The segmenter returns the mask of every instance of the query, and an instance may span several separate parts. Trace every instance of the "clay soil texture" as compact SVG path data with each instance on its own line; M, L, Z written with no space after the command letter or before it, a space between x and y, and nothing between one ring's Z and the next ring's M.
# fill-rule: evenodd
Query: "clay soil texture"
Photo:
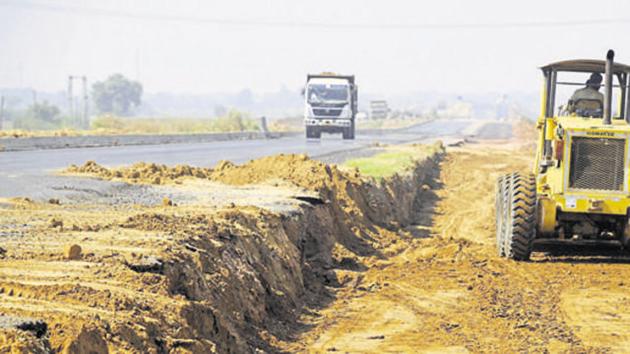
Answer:
M442 146L413 146L417 151L415 162L399 173L378 180L361 175L360 171L322 163L300 155L278 155L257 160L238 166L225 161L211 169L143 163L111 170L92 162L69 168L65 173L146 186L153 193L177 188L180 199L166 197L159 203L103 203L101 198L79 202L53 199L39 202L23 198L0 200L0 352L37 353L57 352L72 353L209 353L288 352L313 329L307 319L334 305L346 289L375 289L363 281L364 275L407 249L423 236L408 228L417 220L419 211L432 199L433 182L444 154Z
M403 252L380 262L361 273L360 286L348 286L339 290L334 301L315 315L302 317L311 327L292 343L286 343L285 349L292 352L415 353L607 353L630 351L630 291L630 256L618 246L537 247L530 262L517 262L497 257L495 244L494 192L496 177L514 171L530 172L534 152L531 147L505 142L470 144L448 150L446 158L442 162L433 197L435 203L425 203L425 209L414 228L428 237L416 240Z

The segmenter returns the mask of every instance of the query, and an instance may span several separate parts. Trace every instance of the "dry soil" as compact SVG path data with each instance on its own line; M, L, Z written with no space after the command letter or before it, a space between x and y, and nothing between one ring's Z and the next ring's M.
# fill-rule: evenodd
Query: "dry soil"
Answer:
M516 170L528 171L531 163L531 149L500 142L496 144L472 145L451 149L442 164L434 208L426 211L423 226L428 228L429 238L419 240L407 250L362 273L362 287L346 287L337 293L336 300L319 313L302 318L310 326L296 342L284 344L288 351L329 352L343 352L510 353L517 352L582 353L630 352L630 292L630 258L618 248L549 249L534 253L532 262L515 262L496 257L494 242L494 182L499 175Z

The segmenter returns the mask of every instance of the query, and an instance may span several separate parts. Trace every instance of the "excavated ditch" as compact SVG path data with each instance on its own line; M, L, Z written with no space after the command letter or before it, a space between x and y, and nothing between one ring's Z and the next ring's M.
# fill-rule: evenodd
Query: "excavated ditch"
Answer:
M168 206L148 210L116 211L90 228L108 234L122 251L84 253L85 274L68 282L51 283L38 279L0 278L0 297L10 297L13 307L0 305L0 314L35 318L45 322L48 329L45 335L8 327L0 330L0 347L31 352L51 350L62 352L217 352L236 353L277 350L276 343L293 339L303 326L298 322L301 313L326 306L334 297L337 288L357 283L361 272L373 263L401 252L415 236L403 229L414 221L444 153L442 146L418 147L419 159L409 171L379 180L362 177L358 171L347 171L298 155L279 155L256 160L240 166L224 163L214 169L203 170L180 166L173 169L163 166L144 164L122 170L111 170L92 163L72 168L72 173L85 173L107 179L129 177L134 182L164 184L182 177L207 179L229 185L247 185L279 180L313 191L313 196L298 198L299 206L290 212L278 213L261 208L232 206L215 210ZM52 251L25 250L10 251L2 261L5 269L26 261L65 262ZM63 245L85 229L61 218L54 223L36 229L50 237L58 233ZM123 251L125 242L146 251ZM156 235L150 239L135 239L127 235ZM29 301L38 304L45 301L47 306L24 306ZM63 312L49 307L68 306ZM20 212L27 214L29 207L22 206Z

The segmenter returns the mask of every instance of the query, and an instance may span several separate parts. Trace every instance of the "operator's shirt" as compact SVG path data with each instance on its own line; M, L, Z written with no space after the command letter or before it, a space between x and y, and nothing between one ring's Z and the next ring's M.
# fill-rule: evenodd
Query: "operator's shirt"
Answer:
M571 98L572 101L575 102L578 100L583 99L594 100L598 100L602 103L602 107L603 105L604 98L603 94L596 90L592 88L587 86L587 87L582 88L575 91Z

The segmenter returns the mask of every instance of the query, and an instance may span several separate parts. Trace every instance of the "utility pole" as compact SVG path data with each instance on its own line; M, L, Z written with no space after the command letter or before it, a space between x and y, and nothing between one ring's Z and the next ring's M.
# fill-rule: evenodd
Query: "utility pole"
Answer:
M75 117L74 113L73 94L73 76L69 75L71 76L68 76L68 94L67 92L68 100L68 115L73 121Z
M90 124L89 123L88 113L89 111L88 102L89 104L88 97L87 80L86 76L82 76L83 92L83 124L85 129L88 129Z
M4 129L3 128L4 112L5 98L4 96L0 96L0 130Z
M89 112L89 102L87 82L87 76L82 76L68 75L68 113L72 120L78 123L80 127L85 129L89 128L89 120L88 116ZM80 100L75 100L73 89L74 80L80 80L82 85L82 104ZM80 108L82 108L82 112L80 113Z

